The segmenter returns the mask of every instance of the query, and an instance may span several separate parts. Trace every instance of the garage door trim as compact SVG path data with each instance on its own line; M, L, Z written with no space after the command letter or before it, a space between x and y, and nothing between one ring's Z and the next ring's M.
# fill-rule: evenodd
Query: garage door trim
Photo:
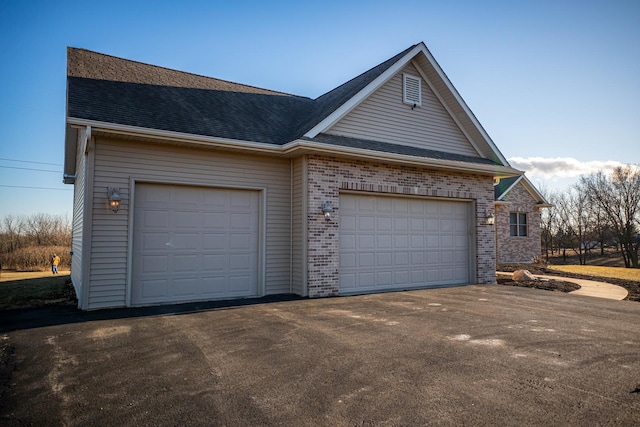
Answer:
M265 236L267 188L263 187L243 186L218 185L207 183L196 183L188 181L174 180L158 180L130 177L129 187L128 224L127 270L126 273L126 305L129 307L133 306L132 298L133 250L134 233L135 197L135 191L138 184L168 185L194 187L213 189L257 191L259 193L258 208L258 226L259 230L258 237L258 288L257 290L258 296L264 296L266 292L265 280L266 262L265 256L266 252L266 240Z

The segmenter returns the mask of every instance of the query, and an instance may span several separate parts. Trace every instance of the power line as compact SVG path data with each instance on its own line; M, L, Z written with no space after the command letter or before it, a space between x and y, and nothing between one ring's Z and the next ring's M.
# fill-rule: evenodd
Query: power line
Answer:
M0 158L0 160L16 162L27 163L40 164L45 165L62 166L62 164L49 163L43 162L39 162L22 160L5 158Z
M0 187L14 188L31 189L47 190L68 191L73 191L73 189L60 188L42 187L19 186L10 185L6 185L0 184Z
M30 168L17 167L0 165L0 168L5 168L14 169L25 170L34 171L45 172L58 173L58 174L63 172L59 171L49 170L40 169Z

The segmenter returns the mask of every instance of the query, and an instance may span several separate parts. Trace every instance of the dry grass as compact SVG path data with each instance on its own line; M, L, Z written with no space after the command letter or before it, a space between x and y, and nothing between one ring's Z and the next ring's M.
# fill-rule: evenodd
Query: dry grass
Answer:
M552 265L548 266L548 270L555 270L569 273L606 278L614 278L618 279L636 281L640 282L640 269L634 269L619 267L591 266L593 265Z
M49 277L54 277L50 270L48 271L24 272L6 271L4 270L0 272L0 282L15 281L30 279L35 279ZM70 273L70 271L59 270L59 276L68 276Z
M70 277L68 271L61 271L59 275L54 275L50 272L24 272L2 271L0 279L0 310L14 308L39 306L57 304L68 304L72 303L72 292L70 284Z

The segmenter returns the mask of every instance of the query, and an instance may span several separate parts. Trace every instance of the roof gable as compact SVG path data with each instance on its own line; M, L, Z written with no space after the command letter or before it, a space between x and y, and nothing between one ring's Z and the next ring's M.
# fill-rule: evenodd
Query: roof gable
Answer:
M321 133L326 132L338 121L376 91L399 71L410 62L414 62L421 73L421 77L430 82L435 93L443 103L451 112L452 116L468 136L472 144L476 147L482 157L489 158L502 165L509 166L508 162L491 139L431 54L425 44L421 42L389 60L385 62L385 70L377 75L377 77L344 102L330 114L321 120L303 136L312 138Z
M379 88L327 130L326 133L336 135L374 140L378 141L470 156L481 157L480 153L470 140L432 89L430 83L421 77L421 71L417 69L415 63L408 63ZM413 105L405 103L403 98L404 80L405 76L411 76L416 83L420 85L421 105Z
M494 187L494 195L496 201L505 201L505 197L507 197L510 191L518 187L524 188L531 196L536 203L542 207L547 207L551 206L542 194L537 189L525 175L521 175L514 177L502 178Z

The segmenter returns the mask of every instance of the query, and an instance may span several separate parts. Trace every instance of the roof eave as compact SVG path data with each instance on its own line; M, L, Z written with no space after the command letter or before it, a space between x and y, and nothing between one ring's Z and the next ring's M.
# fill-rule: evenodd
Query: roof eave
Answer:
M283 146L286 152L291 154L299 152L301 154L315 153L348 157L355 157L366 160L390 163L398 163L406 165L426 167L441 170L479 174L496 177L502 177L521 176L524 172L508 166L466 162L453 160L447 160L401 154L391 153L365 149L341 146L305 140L296 140Z
M497 165L438 159L341 146L305 140L295 140L283 145L212 137L124 125L70 117L67 121L67 125L72 128L91 127L93 134L104 133L129 137L158 140L200 147L238 150L260 154L278 155L286 157L293 157L305 154L320 154L356 158L364 160L425 167L434 169L501 177L520 176L523 172L508 166Z

